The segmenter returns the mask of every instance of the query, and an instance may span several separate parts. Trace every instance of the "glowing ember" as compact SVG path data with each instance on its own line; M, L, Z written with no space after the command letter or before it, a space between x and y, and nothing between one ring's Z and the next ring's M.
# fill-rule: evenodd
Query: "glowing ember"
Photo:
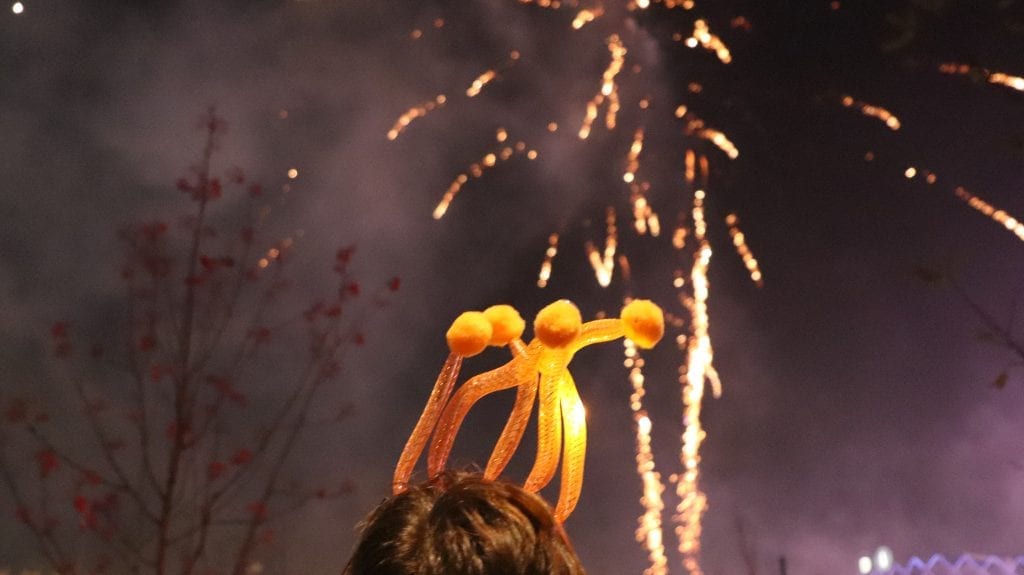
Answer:
M1024 225L1021 221L1004 211L995 207L971 193L964 188L959 186L953 191L957 196L964 201L972 208L992 219L1013 233L1024 242Z
M587 105L586 115L578 134L580 139L585 139L589 137L592 124L598 114L598 110L607 98L608 106L605 118L605 124L608 129L615 129L617 114L621 106L619 101L617 85L615 81L617 75L621 72L627 51L618 35L614 34L607 39L607 46L611 56L611 61L602 76L602 81L600 92L593 97Z
M623 181L627 183L633 183L636 173L639 168L639 156L643 148L644 131L643 128L638 128L635 132L633 141L626 159L627 166L626 171L623 175Z
M901 125L899 119L889 111L884 108L856 100L851 96L847 95L842 97L841 103L846 107L858 109L863 115L876 118L885 123L891 130L896 131L900 129Z
M961 75L969 75L976 74L985 78L987 82L1004 86L1017 91L1024 91L1024 77L1012 75L1002 72L991 71L983 68L961 63L944 63L939 66L939 71L946 74Z
M577 30L581 29L582 27L600 17L604 12L603 8L598 7L593 9L584 9L579 11L572 23L572 27Z
M642 481L643 493L640 501L645 511L638 519L636 538L647 550L650 567L644 571L644 575L664 575L668 573L661 516L664 506L662 497L665 487L660 475L657 471L651 446L652 423L647 412L642 405L645 394L643 369L644 361L639 355L635 345L630 339L624 339L625 357L624 364L629 373L629 379L633 390L629 400L636 431L636 454L637 472Z
M649 231L654 238L660 236L660 220L649 204L646 197L646 193L649 188L649 183L644 182L640 184L631 184L630 188L631 194L631 202L633 206L634 224L634 228L639 235L644 235Z
M485 170L495 167L498 163L507 161L517 155L525 154L528 159L532 160L536 158L537 154L535 150L527 150L526 144L521 141L512 146L504 146L499 148L494 152L488 153L479 161L470 165L467 171L459 174L453 179L433 213L433 219L441 219L447 211L451 203L464 185L471 179L477 179L483 176ZM507 131L499 127L496 136L496 141L500 144L506 141L508 137Z
M687 125L687 133L702 139L709 141L727 155L731 159L736 159L739 155L739 151L736 147L723 132L706 126L703 120L697 119L692 119Z
M552 267L552 262L558 251L558 245L559 237L557 233L552 233L549 237L549 246L545 252L545 256L539 273L537 283L538 287L542 288L546 287L551 275Z
M417 118L425 116L431 111L444 105L447 99L445 95L439 94L435 99L413 107L408 110L398 118L392 128L388 131L387 136L389 140L395 140L410 123Z
M586 248L588 259L594 270L597 281L603 287L610 285L614 268L615 254L617 247L617 238L616 215L614 208L608 207L606 216L607 233L603 253L599 253L591 241L587 243Z
M705 49L714 52L720 61L724 64L729 64L732 60L731 53L720 37L712 33L705 20L701 19L697 19L694 24L694 31L692 36L686 39L685 43L688 47L695 48L699 45Z
M479 95L483 88L485 86L496 77L496 72L493 70L487 70L473 81L470 87L466 91L466 95L471 98Z
M759 287L763 287L763 276L759 266L758 262L751 252L745 241L745 236L738 226L738 217L734 214L729 214L725 220L731 237L738 254L742 260L750 275L751 280Z

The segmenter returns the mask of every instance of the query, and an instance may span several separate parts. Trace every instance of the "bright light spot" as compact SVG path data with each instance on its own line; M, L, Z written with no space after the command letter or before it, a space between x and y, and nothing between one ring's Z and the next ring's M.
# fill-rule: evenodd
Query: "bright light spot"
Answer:
M648 416L644 415L638 418L637 421L638 427L641 433L645 434L649 434L652 429L652 425L651 421Z
M870 557L866 556L862 556L858 562L858 570L861 575L867 575L871 572L872 568L872 561Z
M555 122L550 122L547 127L547 128L549 132L553 132L557 131L559 125Z
M875 564L879 571L888 571L893 565L894 560L893 553L888 547L882 546L875 551Z
M912 167L908 167L905 171L904 174L907 179L911 179L915 177L917 173L917 169L911 166Z
M12 12L15 14L22 14L24 11L24 5L20 2L15 2L11 7Z
M294 168L292 168L288 170L287 175L289 179L293 179L297 178L298 174L298 170Z

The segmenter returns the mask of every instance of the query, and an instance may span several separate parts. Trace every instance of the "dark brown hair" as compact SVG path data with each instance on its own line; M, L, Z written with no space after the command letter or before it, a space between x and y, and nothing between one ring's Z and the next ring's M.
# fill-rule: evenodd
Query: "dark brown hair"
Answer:
M407 491L384 501L363 523L360 542L342 575L584 575L584 571L564 532L543 500L513 484L500 481L488 481L473 473L446 474L431 483L412 487Z

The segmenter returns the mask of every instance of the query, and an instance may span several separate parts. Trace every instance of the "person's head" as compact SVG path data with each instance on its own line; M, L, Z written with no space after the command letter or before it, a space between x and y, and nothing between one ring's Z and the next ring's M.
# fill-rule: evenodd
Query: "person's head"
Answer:
M548 506L542 499L510 483L486 480L475 474L447 474L430 483L417 486L384 501L363 523L361 538L342 575L581 575L585 573L572 547Z

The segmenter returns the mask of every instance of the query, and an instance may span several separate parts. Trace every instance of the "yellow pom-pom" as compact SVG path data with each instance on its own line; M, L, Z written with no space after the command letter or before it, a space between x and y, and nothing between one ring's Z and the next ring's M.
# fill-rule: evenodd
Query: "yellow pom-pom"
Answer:
M546 346L556 348L563 347L569 344L579 335L582 324L582 317L577 307L568 300L559 300L543 308L536 317L534 327L536 337Z
M504 346L514 339L520 338L525 328L525 322L517 310L511 306L502 304L489 307L483 312L491 324L492 328L492 334L489 344L493 346Z
M660 341L664 333L664 317L661 308L649 300L634 300L623 308L621 314L625 335L637 345L642 348L651 348Z
M483 313L478 311L471 311L460 314L452 324L446 334L447 343L452 353L468 357L478 354L485 349L492 336L492 328L491 323Z

